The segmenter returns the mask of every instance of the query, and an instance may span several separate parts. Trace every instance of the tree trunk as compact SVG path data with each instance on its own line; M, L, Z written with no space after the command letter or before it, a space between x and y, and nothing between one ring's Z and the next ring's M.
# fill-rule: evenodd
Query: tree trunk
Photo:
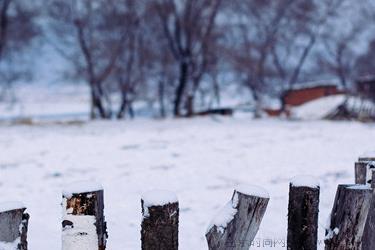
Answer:
M128 103L127 92L123 92L121 96L121 104L119 110L117 114L117 119L123 119L125 116L126 111L128 106Z
M158 83L158 98L159 104L160 116L161 118L165 118L166 116L165 103L164 98L165 100L165 82L160 80Z
M317 248L318 218L319 206L319 197L320 187L316 187L294 186L291 182L289 192L288 221L287 248L289 250L316 250Z
M174 112L174 116L176 117L180 116L180 109L183 97L187 83L188 79L188 63L184 61L180 63L180 76L178 85L175 92Z
M64 211L62 224L63 236L63 250L72 250L91 249L106 250L106 242L108 237L107 228L104 215L104 190L95 190L93 191L85 191L81 193L72 193L64 192L63 197L63 211Z
M102 101L103 97L100 93L101 92L96 85L97 84L90 84L91 90L91 119L95 119L99 118L104 119L108 119L110 118L109 115L105 109Z
M239 191L235 190L231 200L223 210L226 217L229 210L233 215L232 220L225 222L228 224L222 225L217 225L215 224L211 225L206 234L209 250L226 250L230 249L241 250L248 250L250 247L257 233L268 204L269 198L267 197L260 197L243 193ZM217 219L222 221L222 217Z
M11 210L5 210L0 212L0 244L4 243L7 244L11 244L19 241L17 245L14 246L14 248L8 248L14 250L28 250L27 237L28 225L29 215L24 211L27 209L22 206L14 206L13 204ZM6 205L2 204L0 206Z
M367 216L369 211L371 200L372 192L371 188L365 185L339 185L337 191L333 208L331 213L330 228L326 231L325 246L325 250L362 250L362 240Z
M192 117L194 114L194 97L193 95L189 95L186 100L186 107L187 113L187 117Z

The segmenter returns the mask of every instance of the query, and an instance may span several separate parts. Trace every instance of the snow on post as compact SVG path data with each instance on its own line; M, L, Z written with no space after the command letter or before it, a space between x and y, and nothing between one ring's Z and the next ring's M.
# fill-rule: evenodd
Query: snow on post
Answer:
M363 154L360 156L358 161L361 162L366 162L375 161L375 151L370 151L368 152L367 152Z
M296 176L291 182L289 188L288 222L287 246L288 250L312 249L317 249L318 218L319 208L319 195L320 191L319 182L314 177L308 176Z
M178 250L178 236L179 214L179 205L178 200L175 194L171 192L163 190L153 190L142 195L141 202L143 218L141 228L141 232L142 250Z
M263 189L256 186L244 186L235 189L231 200L219 213L212 221L207 230L206 237L208 244L210 250L224 250L229 249L244 250L248 250L257 233L269 201L269 194Z
M362 249L362 241L366 220L370 206L372 194L372 189L367 185L339 185L336 194L335 200L331 214L329 229L326 229L325 246L325 250L342 249L351 250L358 249Z
M16 202L8 202L4 203L0 203L0 250L28 250L27 241L27 234L28 226L29 214L25 213L26 207L22 203Z
M106 224L104 214L104 192L102 186L99 184L91 182L79 182L68 185L63 192L63 210L62 233L62 250L92 250L96 249L101 250L106 250L106 242L108 237Z

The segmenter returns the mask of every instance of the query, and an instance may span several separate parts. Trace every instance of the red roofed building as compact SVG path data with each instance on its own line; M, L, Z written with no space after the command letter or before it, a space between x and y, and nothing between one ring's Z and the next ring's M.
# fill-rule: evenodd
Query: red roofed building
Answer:
M315 82L300 84L295 85L293 88L285 92L282 99L284 107L292 106L298 106L310 101L321 98L327 96L335 95L339 94L343 94L346 92L339 88L337 84L333 82L321 81L319 82Z

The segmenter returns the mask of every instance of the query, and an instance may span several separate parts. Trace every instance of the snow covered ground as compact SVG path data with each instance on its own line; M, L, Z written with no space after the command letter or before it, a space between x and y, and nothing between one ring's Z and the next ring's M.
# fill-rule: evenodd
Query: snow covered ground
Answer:
M267 189L271 199L257 238L261 246L269 240L277 240L276 247L256 247L252 249L285 249L282 243L286 238L288 191L289 182L295 175L313 175L320 181L321 190L319 239L323 239L327 216L331 210L337 183L352 183L354 179L354 162L360 154L375 149L375 125L350 122L305 121L255 120L235 118L209 118L169 120L164 121L140 119L118 122L95 122L71 124L8 125L0 124L0 201L19 200L25 203L30 214L29 245L31 250L61 250L61 193L68 183L85 180L101 182L105 190L105 211L109 233L108 250L131 249L140 249L141 195L152 188L175 191L180 201L180 249L207 249L204 234L210 221L230 199L235 185L257 185Z

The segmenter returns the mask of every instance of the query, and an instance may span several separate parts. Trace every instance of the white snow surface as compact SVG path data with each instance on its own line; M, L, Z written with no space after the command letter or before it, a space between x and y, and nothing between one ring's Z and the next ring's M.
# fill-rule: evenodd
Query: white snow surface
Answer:
M291 181L292 186L299 187L303 187L318 188L320 185L319 181L316 177L309 175L298 175L300 176L295 176Z
M5 202L1 202L0 205L0 213L3 212L5 212L17 209L22 209L27 207L21 202L15 201L7 201Z
M267 190L261 187L254 185L240 185L235 188L235 190L238 192L251 196L255 196L265 198L270 198L269 194Z
M18 238L13 242L4 242L0 241L0 250L17 250L18 246L18 245L20 242L20 238Z
M286 240L287 224L288 190L291 177L298 175L313 175L319 179L321 191L320 204L320 226L332 209L337 184L354 182L354 163L362 152L374 149L375 125L350 122L311 121L284 121L273 119L254 120L234 117L230 118L207 118L164 120L136 119L132 121L107 121L76 124L62 124L44 123L32 125L14 125L0 124L0 184L2 200L19 200L25 203L31 216L28 237L30 250L42 250L61 249L61 192L69 183L82 180L99 181L105 188L105 214L109 231L108 249L140 249L141 194L151 189L170 189L178 195L180 207L180 223L179 238L181 250L196 249L208 249L205 237L206 226L228 200L237 185L256 185L267 189L271 198L256 238L261 240L265 239ZM324 226L319 227L319 249L323 249ZM271 249L285 249L280 244Z
M63 193L64 197L70 198L73 194L84 193L86 193L96 191L103 190L103 186L95 181L76 181L65 186L63 190Z
M363 153L358 157L362 158L375 158L375 151L373 150L369 151L367 151Z

